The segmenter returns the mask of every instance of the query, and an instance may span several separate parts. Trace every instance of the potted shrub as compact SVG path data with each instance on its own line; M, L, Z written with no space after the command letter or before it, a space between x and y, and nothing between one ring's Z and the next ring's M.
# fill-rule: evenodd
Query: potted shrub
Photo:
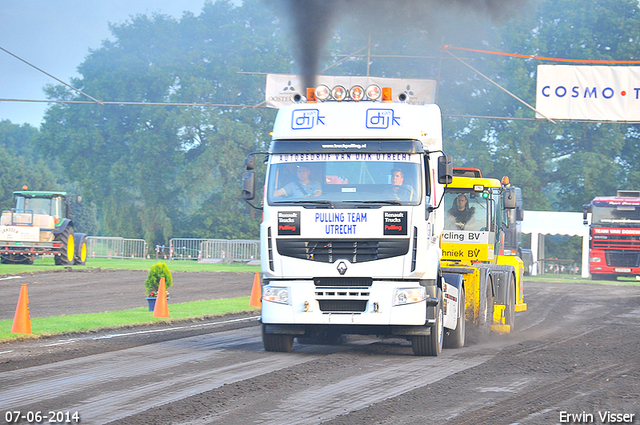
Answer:
M166 289L172 286L172 278L171 273L167 265L163 262L159 262L151 267L145 283L145 290L149 307L149 311L153 311L154 309L158 293L159 286L161 278L164 277ZM169 298L169 294L167 291L167 299Z

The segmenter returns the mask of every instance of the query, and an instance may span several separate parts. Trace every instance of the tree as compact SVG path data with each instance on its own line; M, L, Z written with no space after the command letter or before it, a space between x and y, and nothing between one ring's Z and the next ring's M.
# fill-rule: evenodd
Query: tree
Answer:
M102 234L144 238L150 245L163 244L172 236L229 237L240 235L257 238L259 218L247 214L247 206L238 199L243 159L248 152L265 149L273 112L248 108L194 106L190 107L137 105L97 105L59 104L50 107L46 114L39 143L42 148L55 152L69 179L78 181L88 201L96 203ZM235 7L230 1L207 2L199 16L186 12L179 21L163 15L140 15L123 24L110 26L115 41L105 41L100 49L91 52L77 70L81 76L72 84L96 98L110 101L211 103L256 105L264 98L263 80L243 75L239 71L267 70L271 72L289 71L290 61L286 48L279 45L277 21L257 0L252 0ZM61 86L48 87L48 94L53 100L84 100L81 96Z
M22 189L25 185L32 190L61 190L64 182L61 175L56 172L56 164L45 154L41 154L34 146L34 141L38 134L38 130L27 124L21 125L13 124L7 120L2 120L0 124L0 208L3 210L15 207L13 197L13 191Z

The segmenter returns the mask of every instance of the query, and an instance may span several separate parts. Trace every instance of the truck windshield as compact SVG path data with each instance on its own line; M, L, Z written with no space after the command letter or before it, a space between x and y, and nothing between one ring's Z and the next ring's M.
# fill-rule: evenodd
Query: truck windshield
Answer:
M640 225L640 207L636 206L620 205L616 206L608 205L594 205L592 209L592 225L611 226L625 226L636 227Z
M482 197L482 194L471 190L452 190L448 189L443 200L446 212L444 230L488 231L487 224L487 218L489 213L488 204L489 200Z
M267 185L267 200L269 204L294 203L302 201L306 204L332 205L346 203L416 205L420 203L423 191L421 173L421 154L392 154L372 153L350 154L325 153L312 155L302 154L272 154Z

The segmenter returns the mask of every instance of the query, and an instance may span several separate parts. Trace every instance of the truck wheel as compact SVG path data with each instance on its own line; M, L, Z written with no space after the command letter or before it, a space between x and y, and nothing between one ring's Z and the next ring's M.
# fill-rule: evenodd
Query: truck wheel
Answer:
M412 337L412 349L415 356L437 356L442 352L444 339L444 328L442 304L442 296L440 294L435 316L436 320L436 324L432 327L428 336L421 335Z
M494 302L494 298L492 288L492 280L490 276L487 280L486 293L484 297L480 300L479 317L479 328L480 334L489 334L491 330L491 326L493 322Z
M266 325L262 323L262 338L264 346L266 351L285 352L291 352L293 347L294 335L272 334L266 334Z
M466 321L465 300L465 296L464 289L462 286L460 289L458 300L460 307L460 316L458 317L456 329L452 331L446 331L444 337L444 348L461 348L465 345L466 329Z
M82 237L81 242L79 244L79 249L76 250L75 255L74 264L79 265L84 265L86 264L87 252L87 244L86 237Z
M505 316L505 324L510 326L510 330L513 331L515 328L515 312L516 296L515 279L513 275L511 276L509 287L510 292L509 299L509 303L506 307Z
M55 265L73 265L74 261L75 244L74 237L74 230L71 226L67 226L64 231L55 236L55 240L60 241L62 246L60 251L60 255L55 255Z

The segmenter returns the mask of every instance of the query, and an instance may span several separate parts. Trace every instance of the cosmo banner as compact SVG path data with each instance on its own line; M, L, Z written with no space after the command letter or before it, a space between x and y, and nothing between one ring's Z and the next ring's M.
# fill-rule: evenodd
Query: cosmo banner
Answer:
M376 84L381 87L391 87L394 98L404 91L408 96L408 104L431 104L435 102L436 80L420 79L406 79L366 77L324 76L316 76L316 85L324 84L331 88L337 85L341 85L348 89L355 85L359 85L366 89L370 84ZM292 96L297 93L306 96L306 90L303 86L303 77L298 75L276 74L267 74L265 100L267 107L278 108L293 103Z
M640 67L616 66L582 66L560 65L538 65L537 72L536 108L540 113L536 114L536 118L544 118L541 114L553 119L574 120L623 121L640 121Z

